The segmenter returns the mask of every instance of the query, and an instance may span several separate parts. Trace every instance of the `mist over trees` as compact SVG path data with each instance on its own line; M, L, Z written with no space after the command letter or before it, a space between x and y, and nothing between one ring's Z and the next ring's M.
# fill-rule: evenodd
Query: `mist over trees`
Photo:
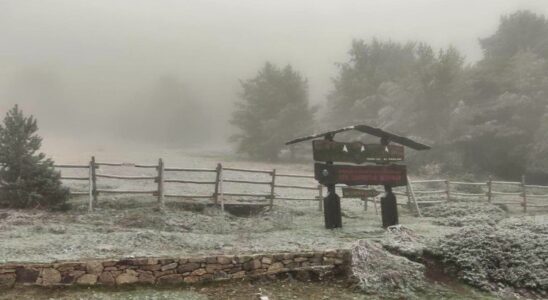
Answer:
M190 93L186 85L175 76L166 75L161 77L151 86L144 89L128 106L123 108L121 114L126 116L120 118L125 125L126 136L138 140L151 142L169 146L192 146L199 142L205 135L210 134L204 109L196 97Z
M233 125L240 129L239 133L232 136L231 140L237 144L237 150L254 158L273 160L277 159L288 138L296 134L309 132L313 129L314 121L314 108L309 107L307 81L289 65L282 69L270 63L266 63L259 71L255 77L241 82L242 89L241 96L241 101L237 103L237 108L234 112L231 121Z
M492 35L479 40L485 57L474 65L464 66L464 56L452 47L435 51L430 45L415 42L403 43L375 40L368 42L360 40L354 42L349 52L349 60L339 65L340 71L334 82L334 89L329 97L326 121L334 127L361 122L368 123L405 134L418 136L435 146L428 159L438 162L442 171L479 174L486 173L502 177L515 179L526 172L545 174L548 163L548 134L546 130L548 125L548 23L545 17L526 11L519 11L510 15L502 17L497 31Z

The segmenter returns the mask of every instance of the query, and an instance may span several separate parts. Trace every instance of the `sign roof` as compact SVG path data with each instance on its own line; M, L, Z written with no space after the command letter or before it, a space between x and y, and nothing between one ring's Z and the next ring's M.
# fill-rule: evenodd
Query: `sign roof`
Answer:
M406 137L400 136L396 134L385 131L379 128L374 127L363 124L359 124L321 133L298 138L294 139L285 143L289 145L313 139L348 131L354 130L372 135L405 146L415 150L427 150L432 148L427 145L418 142Z

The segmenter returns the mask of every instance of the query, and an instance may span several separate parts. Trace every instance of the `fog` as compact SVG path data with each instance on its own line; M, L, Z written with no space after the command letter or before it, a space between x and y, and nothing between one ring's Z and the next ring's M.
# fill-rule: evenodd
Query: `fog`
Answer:
M369 40L375 37L403 42L410 40L424 41L437 48L453 45L465 55L467 63L473 63L483 56L477 40L494 32L502 15L524 8L548 16L548 3L544 0L492 0L428 1L424 0L334 1L319 0L301 1L246 1L178 1L104 0L14 1L0 0L0 110L2 114L15 103L38 118L42 135L84 142L115 139L124 140L138 139L142 136L157 136L157 139L146 139L147 143L169 144L179 138L176 147L203 145L227 146L227 137L236 130L227 124L241 88L240 81L253 77L267 60L281 66L290 64L308 80L310 102L321 106L320 115L324 113L327 94L333 89L331 78L337 75L336 63L349 60L347 54L353 39ZM176 120L179 112L187 122L165 123L166 113L171 113ZM193 107L190 113L184 112L186 107ZM176 99L185 99L183 105Z

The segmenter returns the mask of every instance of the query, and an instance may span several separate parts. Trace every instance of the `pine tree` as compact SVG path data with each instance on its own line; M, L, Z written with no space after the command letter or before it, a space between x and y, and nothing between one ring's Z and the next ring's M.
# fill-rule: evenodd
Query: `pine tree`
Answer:
M309 107L307 81L289 65L281 69L267 62L258 73L256 77L242 82L242 88L241 101L237 103L237 108L232 117L231 123L240 129L240 133L233 136L231 141L238 142L238 152L245 153L254 158L272 160L277 159L286 141L297 136L311 131L313 127L315 108Z
M60 173L54 170L54 164L52 160L45 157L44 153L39 152L42 140L36 133L38 129L37 122L33 116L26 117L16 104L6 115L3 122L0 126L0 205L11 207L23 208L36 207L58 209L67 209L68 189L62 186L60 179Z

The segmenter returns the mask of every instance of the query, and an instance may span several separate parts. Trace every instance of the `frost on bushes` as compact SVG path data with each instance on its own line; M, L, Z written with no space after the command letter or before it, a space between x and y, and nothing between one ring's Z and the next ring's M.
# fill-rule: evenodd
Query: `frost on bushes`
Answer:
M421 264L412 261L404 257L394 255L385 250L381 244L373 241L362 240L353 246L352 251L352 273L362 291L368 294L374 294L384 298L403 298L407 299L419 292L423 291L425 287L425 280L424 273L425 267Z
M459 202L451 202L433 206L427 207L422 210L422 214L427 217L434 217L433 223L440 225L459 227L476 224L481 225L493 225L506 217L506 212L497 206L491 204L485 203Z
M443 263L449 267L449 271L456 274L460 279L474 286L488 290L492 290L495 283L499 286L510 286L516 288L523 288L546 291L548 290L548 230L546 224L534 224L531 220L517 219L509 219L496 226L480 225L465 227L454 233L442 238L434 248L433 253L441 258Z
M385 237L381 242L384 248L392 252L397 254L402 255L410 259L415 260L420 259L426 246L424 238L414 232L410 229L404 226L400 225L396 225L388 227L386 232Z

